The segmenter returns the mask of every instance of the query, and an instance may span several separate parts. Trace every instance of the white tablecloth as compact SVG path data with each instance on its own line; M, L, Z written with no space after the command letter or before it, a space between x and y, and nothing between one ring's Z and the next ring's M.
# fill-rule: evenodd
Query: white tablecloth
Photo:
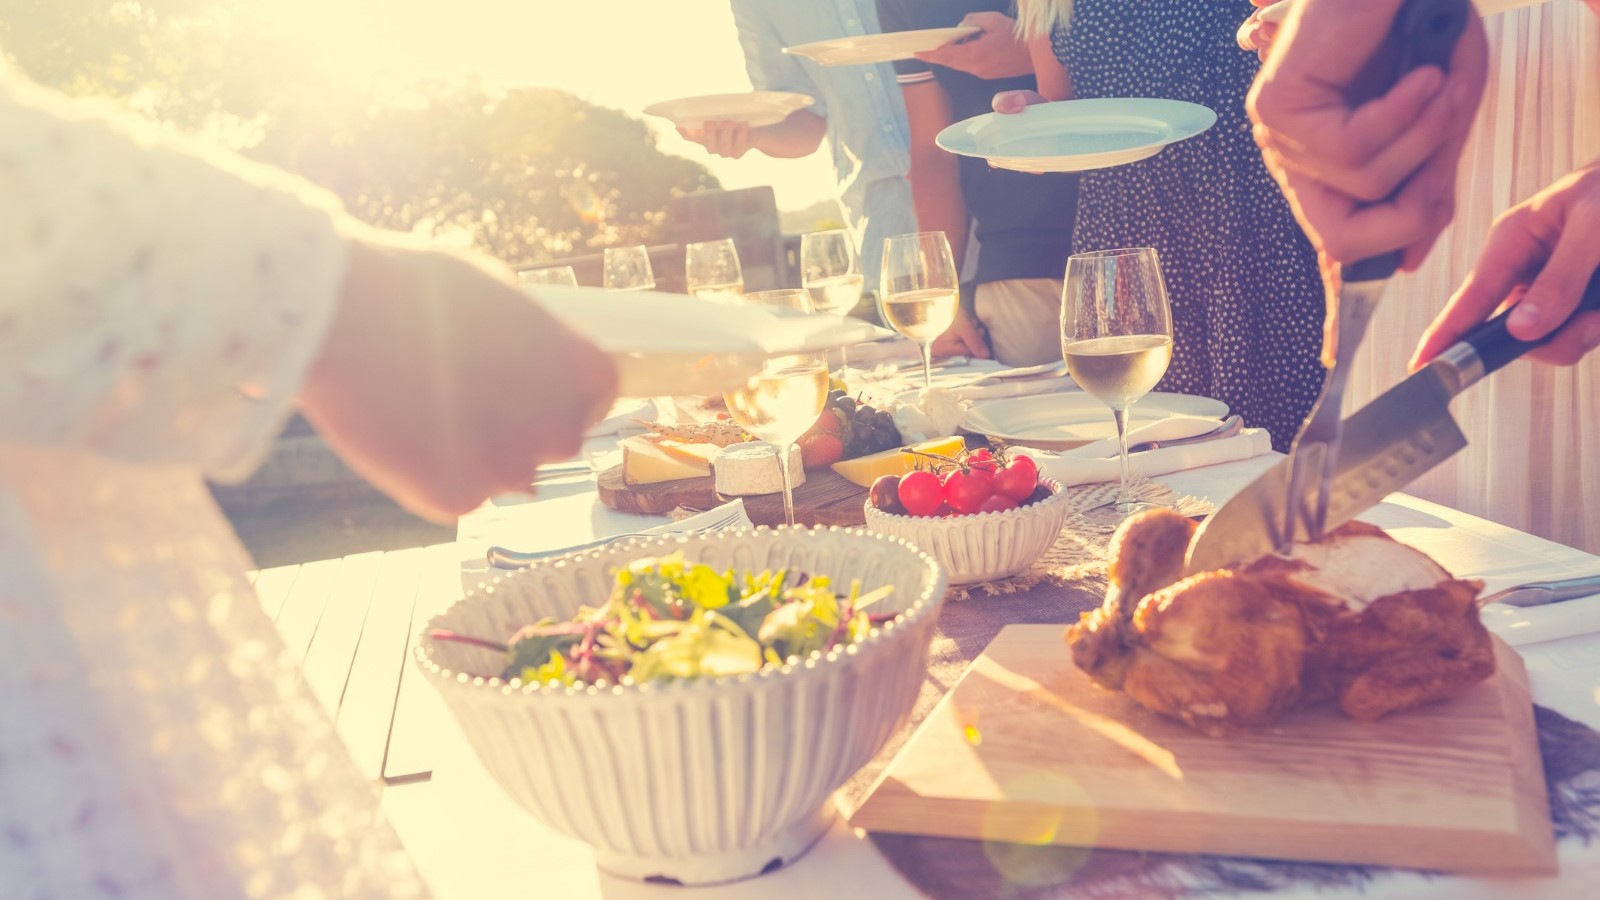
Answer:
M790 868L752 880L716 888L690 889L633 883L597 872L589 848L550 831L520 809L494 785L452 727L440 735L440 754L431 783L386 792L383 805L423 874L440 897L479 900L519 898L693 900L871 897L881 900L919 896L866 841L839 823L810 853ZM1396 496L1366 516L1401 540L1426 551L1456 575L1484 579L1489 591L1522 582L1600 573L1600 558L1414 498ZM1600 729L1600 596L1541 610L1498 610L1486 616L1491 628L1521 647L1537 702ZM590 480L578 476L541 485L539 498L509 498L489 504L460 521L459 540L463 562L470 568L491 543L529 550L566 546L594 537L634 530L664 520L618 514L599 505ZM1559 879L1424 878L1404 874L1386 875L1358 890L1280 893L1274 896L1394 898L1563 898L1592 896L1600 882L1600 844L1562 843ZM1223 501L1276 459L1270 456L1164 477L1177 491Z

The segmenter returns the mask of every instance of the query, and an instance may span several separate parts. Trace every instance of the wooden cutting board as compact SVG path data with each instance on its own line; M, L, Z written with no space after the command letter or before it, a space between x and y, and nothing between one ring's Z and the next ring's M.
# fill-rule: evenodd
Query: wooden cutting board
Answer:
M716 493L712 476L635 486L626 485L619 465L601 473L597 481L600 501L611 509L635 514L664 515L677 508L708 509L723 502ZM808 526L856 526L865 524L863 507L868 491L830 470L808 471L805 483L794 489L796 524ZM744 496L746 511L754 524L776 526L785 522L782 494Z
M1098 688L1072 664L1059 625L1005 627L894 760L851 823L868 830L1021 843L1040 843L1469 871L1555 872L1555 850L1526 674L1517 654L1496 639L1498 673L1459 698L1364 724L1331 709L1298 712L1270 728L1214 740L1148 711L1119 694Z

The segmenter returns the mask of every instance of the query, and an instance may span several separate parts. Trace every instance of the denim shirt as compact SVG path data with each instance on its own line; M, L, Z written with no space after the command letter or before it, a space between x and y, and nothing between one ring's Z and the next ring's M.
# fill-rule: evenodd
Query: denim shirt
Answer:
M852 35L876 34L880 31L875 0L730 0L751 83L756 90L789 91L812 96L816 102L811 111L825 118L842 205L861 244L864 275L868 276L867 290L874 290L883 237L917 230L907 175L909 171L909 131L901 94L891 65L822 67L802 57L781 53L784 47Z

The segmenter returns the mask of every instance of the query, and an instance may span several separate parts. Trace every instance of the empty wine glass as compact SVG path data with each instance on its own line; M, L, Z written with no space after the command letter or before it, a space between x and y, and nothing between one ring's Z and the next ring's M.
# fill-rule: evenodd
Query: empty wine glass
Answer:
M691 295L713 302L728 304L738 303L743 300L744 287L740 263L733 239L722 240L691 243L686 246L686 288Z
M811 294L812 303L818 311L836 315L847 315L859 304L864 284L853 234L847 229L834 229L804 234L801 241L800 264L803 285ZM845 349L840 348L841 368L848 365Z
M897 332L915 341L921 349L925 387L931 386L931 344L953 324L959 305L959 274L944 232L924 232L890 237L885 240L879 297L880 312L884 321Z
M771 359L740 388L724 393L724 400L734 420L749 433L773 447L781 475L786 524L794 525L793 489L788 464L789 454L797 439L815 424L825 408L828 391L828 370L825 355L801 352ZM808 293L800 288L749 293L747 302L763 304L778 312L789 311L799 316L814 312Z
M1084 517L1099 524L1115 524L1135 512L1156 504L1133 501L1128 492L1129 470L1127 431L1129 408L1155 386L1167 370L1173 351L1171 314L1157 250L1151 248L1136 248L1071 255L1066 268L1061 319L1063 357L1075 382L1088 393L1108 405L1113 413L1119 444L1121 479L1117 503L1084 512Z
M655 281L647 247L641 244L629 247L606 248L603 255L603 285L607 288L617 290L654 290Z
M523 288L529 288L539 285L546 285L579 286L573 266L567 265L519 271L518 275Z

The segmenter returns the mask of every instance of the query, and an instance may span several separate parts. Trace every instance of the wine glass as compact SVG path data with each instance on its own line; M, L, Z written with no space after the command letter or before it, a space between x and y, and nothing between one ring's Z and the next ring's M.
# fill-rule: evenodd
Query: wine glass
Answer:
M650 262L648 249L643 244L628 247L606 248L603 255L603 285L607 288L617 290L654 290L655 280Z
M800 264L803 286L810 292L813 305L818 311L842 316L851 312L859 304L864 284L853 234L847 229L835 229L804 234L801 241ZM840 348L841 369L848 365L845 349Z
M743 300L744 287L741 268L736 248L732 239L691 243L686 246L686 285L689 293L698 298L718 303L733 304Z
M826 357L812 352L771 358L739 388L725 393L724 400L733 419L749 433L773 447L781 475L786 525L794 526L793 492L788 463L790 451L797 439L816 423L824 410L828 393L828 371ZM787 310L797 315L814 313L808 293L800 288L751 293L746 301L768 306L781 313Z
M889 237L885 241L879 297L880 315L895 331L918 343L922 355L925 388L931 385L931 344L953 324L959 304L959 277L949 244L943 232L923 232Z
M525 288L531 288L540 285L559 285L577 287L578 283L573 267L569 265L525 270L518 273L521 284Z
M1134 248L1072 255L1068 261L1065 275L1061 321L1063 355L1070 374L1083 390L1111 407L1119 442L1121 482L1116 503L1084 512L1084 517L1098 524L1112 524L1155 504L1133 501L1128 492L1129 471L1127 429L1129 408L1157 384L1169 366L1173 348L1171 315L1157 251L1152 248Z

